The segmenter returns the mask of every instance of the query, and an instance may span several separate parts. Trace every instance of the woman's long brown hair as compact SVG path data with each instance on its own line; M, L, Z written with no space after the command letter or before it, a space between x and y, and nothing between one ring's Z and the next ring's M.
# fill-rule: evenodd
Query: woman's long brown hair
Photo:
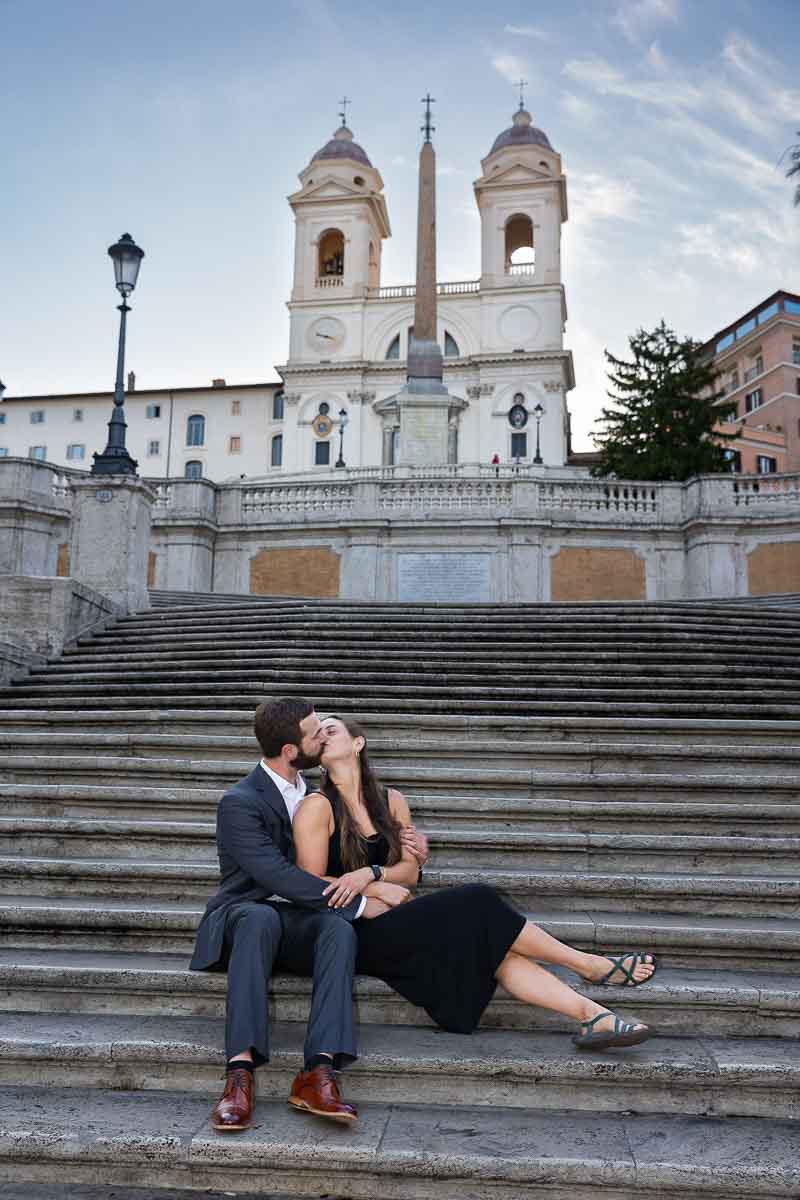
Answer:
M401 826L391 813L387 791L378 781L371 767L366 748L366 735L362 727L352 720L340 717L334 717L342 722L352 738L364 738L365 744L359 755L361 789L366 810L376 831L385 835L390 849L387 865L393 865L401 859L400 831ZM326 775L322 789L332 805L336 822L340 831L340 853L345 872L355 870L368 864L367 842L359 830L346 804L341 797L330 776Z

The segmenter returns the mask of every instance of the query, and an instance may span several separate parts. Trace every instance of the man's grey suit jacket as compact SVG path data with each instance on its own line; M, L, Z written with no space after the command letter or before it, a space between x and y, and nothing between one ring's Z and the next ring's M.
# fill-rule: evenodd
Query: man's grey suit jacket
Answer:
M294 853L291 824L283 796L259 763L251 773L228 790L219 803L217 814L217 844L221 876L220 888L208 903L198 930L190 970L224 971L223 942L227 912L232 905L247 901L263 902L275 894L303 909L315 912L328 912L352 922L357 914L362 897L339 909L330 909L323 893L326 884L317 877L294 866L290 860Z

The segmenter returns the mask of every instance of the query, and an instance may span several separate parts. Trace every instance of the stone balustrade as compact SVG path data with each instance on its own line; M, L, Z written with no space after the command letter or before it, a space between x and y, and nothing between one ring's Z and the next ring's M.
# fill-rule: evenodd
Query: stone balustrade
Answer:
M216 483L179 478L148 481L154 492L149 583L162 588L248 592L253 584L248 565L258 556L281 549L282 561L304 554L302 571L324 553L341 559L341 596L395 599L403 554L434 554L489 555L494 567L482 567L491 599L627 598L614 592L614 575L624 560L633 599L750 595L800 589L800 475L700 476L685 483L628 481L593 478L567 468L459 463L438 468L382 467ZM70 482L82 473L28 460L0 459L0 574L54 575L67 572L71 511ZM595 573L607 562L607 592L581 591L575 580L586 570L583 554ZM314 594L313 570L302 577L308 594Z

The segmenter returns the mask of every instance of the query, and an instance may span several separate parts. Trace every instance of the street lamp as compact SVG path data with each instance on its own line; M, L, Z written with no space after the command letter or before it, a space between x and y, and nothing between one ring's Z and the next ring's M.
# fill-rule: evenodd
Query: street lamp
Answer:
M348 415L346 410L343 407L339 412L340 430L339 428L340 438L339 455L335 467L338 468L344 468L346 465L343 456L343 443L344 431L349 421Z
M101 455L95 452L91 475L137 475L137 462L132 459L126 448L125 441L126 422L124 416L124 369L126 317L130 309L126 301L135 288L141 261L145 252L136 245L130 235L125 233L116 244L110 247L107 254L113 259L116 286L122 297L122 304L117 307L121 314L113 413L108 425L109 433L107 447Z
M533 410L533 413L536 420L536 451L533 463L540 466L543 462L540 451L540 423L545 411L541 404L537 403Z

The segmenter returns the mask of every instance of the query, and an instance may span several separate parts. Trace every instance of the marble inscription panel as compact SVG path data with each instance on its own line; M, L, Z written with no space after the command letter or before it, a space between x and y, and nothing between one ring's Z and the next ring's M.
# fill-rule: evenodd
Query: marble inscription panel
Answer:
M397 596L400 601L426 601L450 603L488 602L492 600L491 555L487 553L465 552L421 553L400 553L397 557Z

